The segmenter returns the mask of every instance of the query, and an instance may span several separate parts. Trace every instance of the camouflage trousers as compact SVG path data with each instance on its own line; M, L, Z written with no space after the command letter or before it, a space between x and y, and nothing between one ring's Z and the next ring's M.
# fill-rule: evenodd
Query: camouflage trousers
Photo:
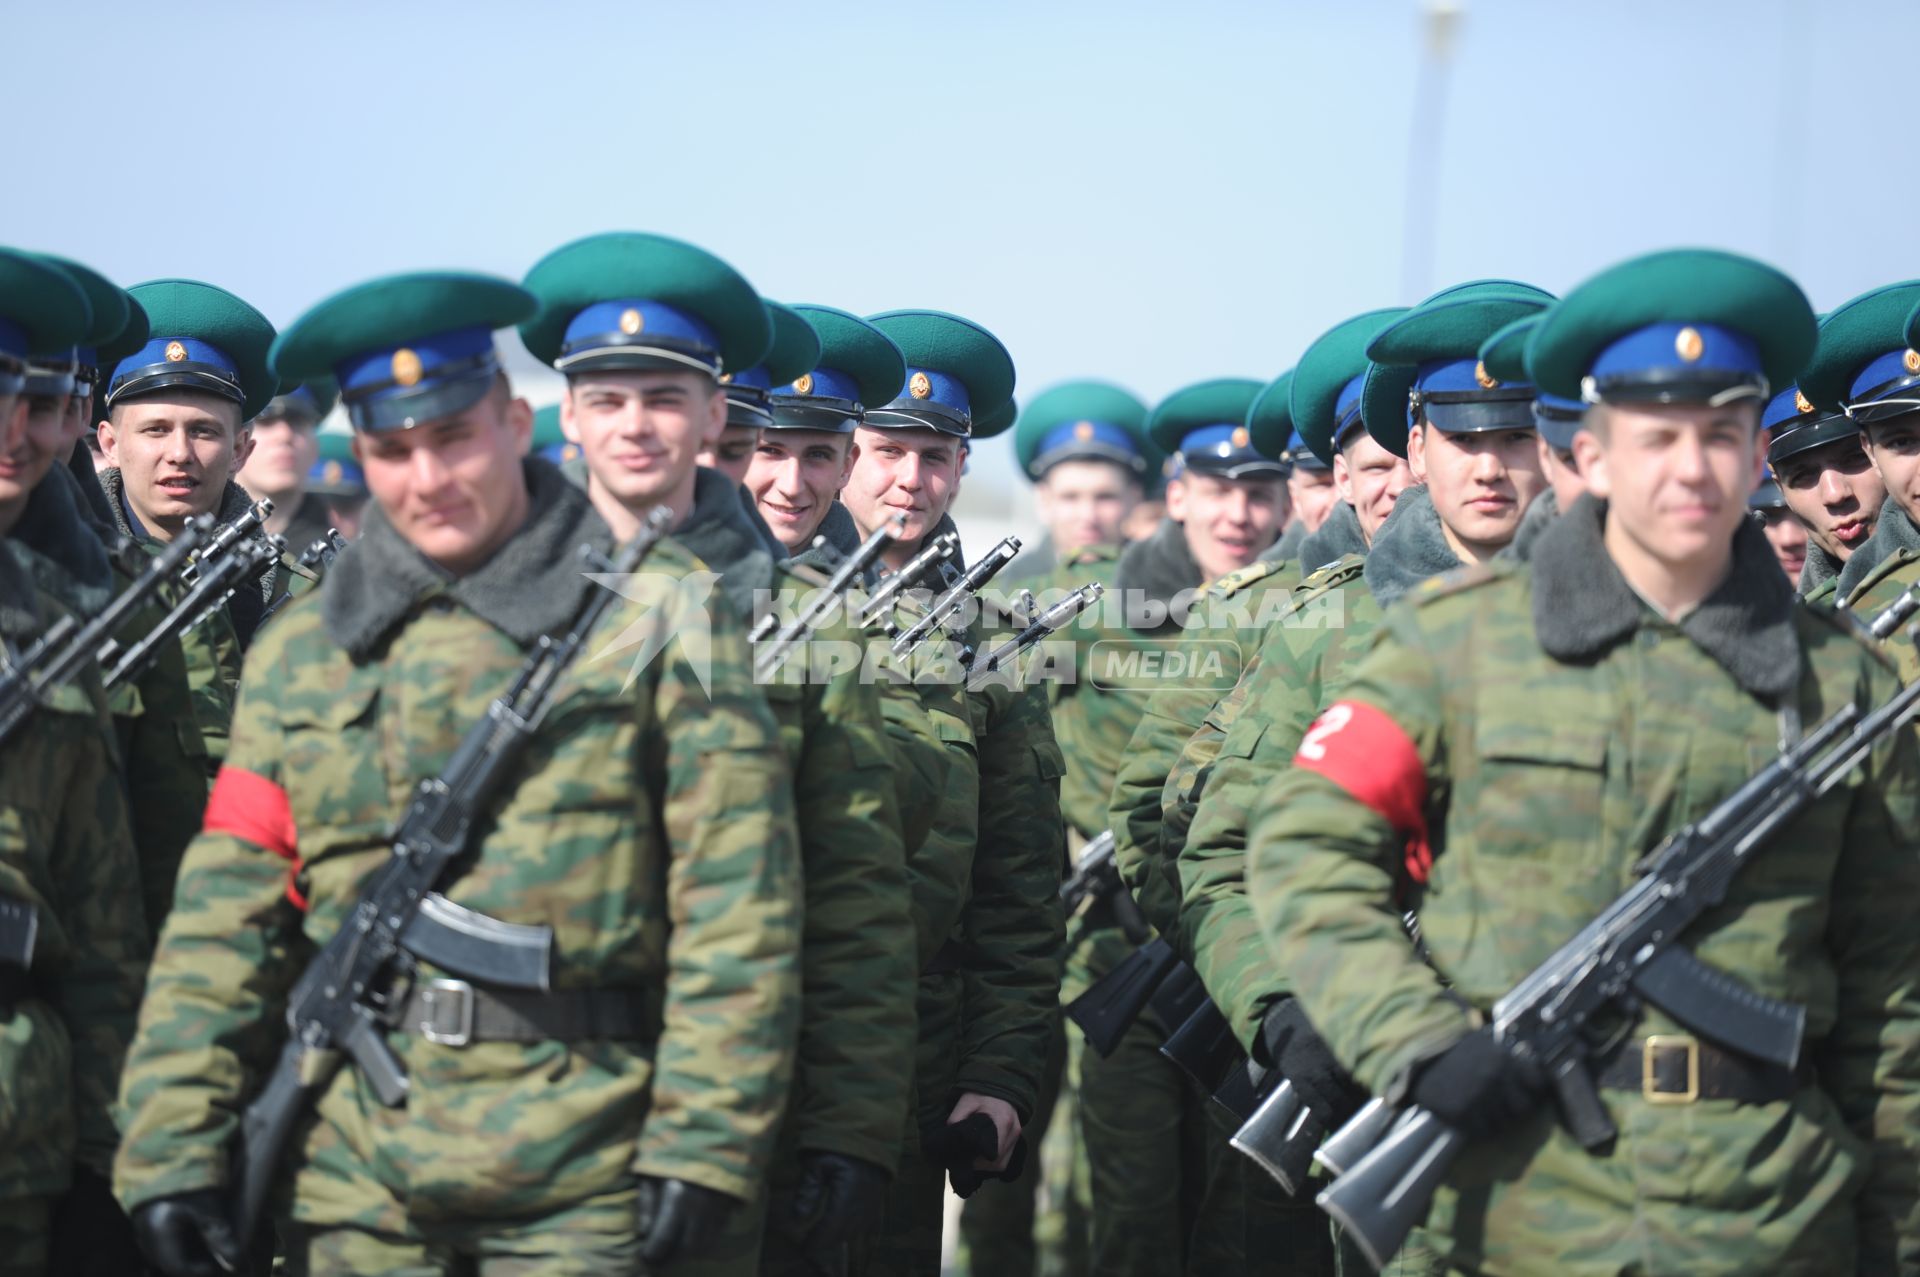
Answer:
M428 1235L409 1229L404 1235L370 1227L284 1223L282 1231L286 1277L346 1277L588 1277L610 1273L637 1274L643 1272L634 1225L635 1190L630 1186L545 1217L527 1221L474 1221L470 1226L436 1225Z
M946 1170L920 1156L919 1129L944 1122L950 1110L960 1062L957 1057L961 1025L962 977L957 973L920 976L917 999L918 1027L913 1103L898 1173L890 1188L880 1229L849 1246L849 1277L940 1277Z
M43 1277L47 1272L48 1251L53 1203L48 1197L10 1197L0 1201L0 1277Z

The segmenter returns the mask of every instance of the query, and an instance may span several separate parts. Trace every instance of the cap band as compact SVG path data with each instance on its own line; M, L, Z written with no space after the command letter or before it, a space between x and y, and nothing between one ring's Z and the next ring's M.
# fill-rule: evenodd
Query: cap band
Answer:
M555 368L568 374L601 369L655 370L689 368L717 376L723 371L719 336L703 319L674 306L647 299L625 299L595 303L578 312L567 326Z

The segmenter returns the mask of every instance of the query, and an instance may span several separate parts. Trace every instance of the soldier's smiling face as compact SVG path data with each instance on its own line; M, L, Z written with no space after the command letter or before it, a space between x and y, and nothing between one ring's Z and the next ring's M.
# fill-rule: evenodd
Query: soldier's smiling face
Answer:
M401 430L356 433L353 446L369 491L397 532L437 564L458 576L479 566L524 522L529 504L521 460L531 440L532 414L525 401L513 398L503 379L464 412Z
M1287 481L1288 489L1294 518L1310 533L1322 526L1336 501L1340 499L1331 469L1307 468L1296 464Z
M1613 546L1615 527L1637 555L1643 555L1673 570L1720 562L1729 552L1735 530L1748 515L1747 499L1759 482L1764 462L1765 435L1758 428L1759 404L1744 401L1722 406L1686 404L1606 404L1589 410L1586 424L1575 437L1575 454L1590 491L1608 502L1609 546Z
M1483 561L1511 541L1527 505L1544 487L1535 432L1529 429L1498 430L1454 435L1422 422L1408 436L1409 463L1415 479L1425 483L1449 544L1464 562Z
M1399 495L1413 480L1407 461L1386 449L1363 430L1355 430L1348 436L1334 461L1333 473L1337 495L1353 507L1365 540L1369 545L1391 512Z
M29 405L24 396L0 395L0 531L10 527L18 517L32 488L27 478L28 465L26 433Z
M860 450L841 498L864 537L897 514L905 518L903 533L888 547L887 562L904 561L941 520L956 492L967 447L961 439L927 428L882 431L859 426L853 436Z
M1182 525L1187 545L1203 577L1198 586L1249 564L1276 539L1287 514L1284 481L1277 477L1232 479L1189 471L1170 481L1167 488L1168 516Z
M1863 431L1863 444L1887 492L1911 518L1920 521L1920 412L1911 412L1867 425Z
M1142 485L1127 469L1112 461L1076 459L1059 462L1047 470L1035 487L1040 516L1057 550L1066 551L1119 541L1126 516L1142 496Z
M792 551L803 549L850 478L857 451L849 433L770 428L762 433L748 468L745 483L760 513L782 544Z
M724 428L726 404L723 391L711 377L692 371L609 371L583 374L571 381L561 407L561 426L567 438L580 446L590 473L589 488L598 505L609 498L634 513L664 501L683 513L689 505L700 451L718 441Z
M98 428L99 439L108 463L120 468L126 500L147 530L169 535L190 517L217 510L229 478L245 461L251 449L250 433L241 426L239 405L218 395L177 389L114 404L107 421Z

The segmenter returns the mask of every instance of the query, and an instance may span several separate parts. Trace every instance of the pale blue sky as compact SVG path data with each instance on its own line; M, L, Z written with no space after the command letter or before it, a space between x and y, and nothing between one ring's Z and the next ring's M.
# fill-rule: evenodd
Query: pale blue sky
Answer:
M905 305L955 309L992 327L1015 353L1022 398L1067 376L1104 375L1151 399L1205 376L1278 374L1320 330L1358 310L1408 301L1401 257L1422 17L1417 0L1351 0L1338 4L1113 3L809 4L191 3L156 5L14 6L7 19L12 66L1 91L31 178L12 182L2 241L75 255L126 283L163 275L199 276L240 292L281 324L332 290L390 270L459 266L517 277L549 248L596 229L647 228L690 238L729 258L768 296L868 311ZM1434 224L1430 288L1482 275L1514 276L1557 291L1626 254L1678 244L1710 244L1759 254L1794 272L1822 310L1870 286L1920 273L1910 76L1901 68L1920 31L1913 3L1465 0L1435 172L1413 202Z

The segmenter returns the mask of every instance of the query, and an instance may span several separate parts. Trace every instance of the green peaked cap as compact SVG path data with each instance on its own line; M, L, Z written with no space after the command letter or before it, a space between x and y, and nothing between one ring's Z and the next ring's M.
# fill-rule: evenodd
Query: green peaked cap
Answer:
M820 346L815 360L785 380L791 382L820 368L852 380L852 402L865 406L883 406L901 393L906 379L906 361L899 347L881 329L848 311L817 304L795 304L793 311L813 328ZM805 391L796 385L783 385L776 379L774 390L775 396L809 394L821 397L845 398L839 395L828 395L825 376L817 386L810 380Z
M1011 355L997 337L981 325L957 315L933 310L901 309L867 316L869 321L896 343L904 357L909 374L901 393L884 406L868 405L867 426L877 428L930 428L964 436L983 437L980 426L1008 406L1015 388L1015 369ZM1013 423L1010 415L1001 430Z
M148 331L136 341L127 332L101 349L101 369L108 382L108 399L117 402L124 396L137 397L173 385L196 386L194 378L177 378L163 372L168 357L151 352L157 342L201 342L222 352L234 365L244 421L251 421L274 398L279 380L269 364L269 352L277 337L274 327L257 309L227 290L196 280L162 279L136 285L127 291L148 317ZM233 388L227 385L213 393L229 394ZM142 374L129 380L127 374Z
M1245 421L1255 450L1278 458L1287 451L1295 427L1291 403L1291 391L1294 375L1289 369L1264 387L1250 404Z
M29 354L62 354L84 341L92 325L91 309L84 287L71 274L42 255L0 247L0 319L16 327L25 338L25 348L10 352L22 363ZM0 344L0 360L8 354L8 347Z
M52 254L34 254L45 262L65 272L86 297L90 312L90 324L84 336L74 344L99 349L119 342L131 346L146 342L149 324L145 312L126 291L89 266Z
M768 351L759 362L766 369L773 391L777 391L817 365L822 349L821 337L808 319L789 306L770 301L763 301L771 322L773 337Z
M1506 280L1481 280L1453 286L1429 297L1380 330L1366 348L1370 364L1362 395L1361 418L1373 438L1395 455L1405 457L1411 421L1410 397L1420 365L1437 360L1477 359L1480 345L1491 333L1515 318L1536 315L1554 301L1552 295L1527 284ZM1528 411L1522 406L1518 414L1522 426L1532 425Z
M566 443L560 420L561 411L559 403L555 403L540 408L534 412L530 450L536 453L545 448L561 445Z
M716 255L689 243L650 232L609 232L581 239L551 252L529 271L522 284L539 299L540 313L519 327L524 345L539 360L558 367L568 344L568 328L589 308L628 301L657 303L695 318L711 330L718 343L719 372L746 370L762 362L774 340L772 319L756 292L740 273ZM612 333L629 312L609 316L603 330ZM644 349L642 328L632 330L635 352ZM635 320L641 316L638 308L629 308Z
M1502 382L1527 382L1531 380L1526 365L1527 345L1541 318L1541 314L1535 313L1514 320L1500 327L1482 343L1478 353L1488 375Z
M420 272L379 277L336 293L307 310L272 344L272 367L289 384L334 376L355 430L387 430L457 414L479 400L492 385L498 369L494 333L527 317L537 306L531 295L506 279L469 272Z
M1123 388L1098 380L1077 380L1053 386L1033 398L1018 415L1014 449L1023 473L1038 480L1053 465L1065 460L1107 460L1121 465L1139 476L1158 471L1164 457L1146 436L1147 405ZM1069 426L1068 439L1043 450L1042 446L1050 436Z
M1679 249L1646 254L1603 271L1577 286L1547 312L1529 342L1527 365L1537 388L1564 399L1583 400L1583 385L1598 357L1616 342L1641 329L1670 324L1714 325L1744 335L1758 351L1763 374L1774 391L1795 383L1813 350L1817 330L1813 310L1799 286L1778 269L1751 258L1719 250Z
M1243 431L1247 414L1263 384L1251 378L1217 378L1193 384L1175 391L1160 401L1153 409L1147 424L1149 436L1157 447L1170 456L1178 452L1183 441L1190 432L1211 425L1239 423Z
M1293 426L1311 451L1325 463L1332 465L1337 411L1341 391L1354 378L1368 372L1367 345L1380 330L1407 311L1397 307L1366 312L1335 325L1314 341L1303 354L1294 369L1290 395Z
M1907 323L1915 306L1920 304L1920 281L1908 281L1879 287L1843 303L1820 322L1814 352L1798 379L1798 389L1817 408L1837 412L1853 398L1854 380L1873 361L1904 346L1912 348Z

